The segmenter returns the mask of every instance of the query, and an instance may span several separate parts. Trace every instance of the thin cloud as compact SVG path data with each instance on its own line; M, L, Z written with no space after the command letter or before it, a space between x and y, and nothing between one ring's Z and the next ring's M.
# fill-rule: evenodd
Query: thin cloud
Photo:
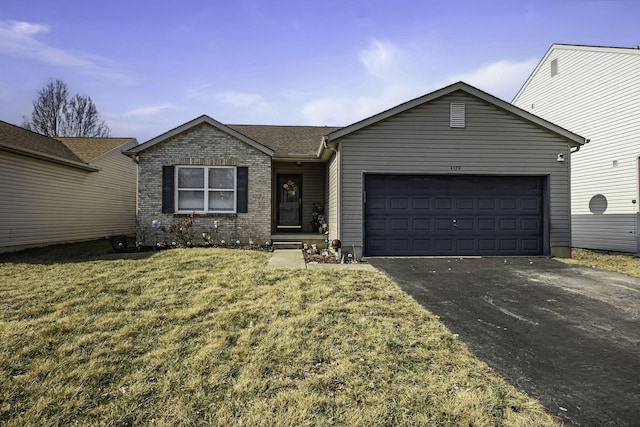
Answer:
M508 101L512 99L538 63L538 59L530 59L520 62L505 60L483 66L474 71L453 75L449 77L448 82L453 83L459 81L463 81L493 95Z
M221 102L234 108L241 108L261 106L268 104L261 95L249 93L239 92L226 92L218 96Z
M87 73L124 81L129 80L124 74L99 64L95 57L87 54L74 52L49 45L37 39L38 36L49 33L50 29L47 25L11 20L0 21L0 54L4 54L33 60L52 65L75 68Z
M309 125L319 125L344 126L358 121L393 107L403 102L421 95L418 89L410 85L397 84L385 86L375 93L357 96L328 96L313 100L305 104L301 109L301 114L305 123Z
M424 85L420 78L412 74L419 68L406 52L393 43L373 39L366 48L357 53L356 58L362 66L359 87L360 93L349 94L354 88L344 88L342 93L330 95L324 95L303 105L300 112L304 122L310 125L345 125L358 121L420 95L424 89Z
M126 118L139 117L147 117L156 115L166 110L174 108L173 104L165 103L163 104L158 104L145 106L132 109L123 113L122 117Z
M359 53L359 57L360 61L364 66L368 74L375 76L383 76L397 68L397 63L401 58L401 50L391 43L387 42L383 42L373 39L368 47Z

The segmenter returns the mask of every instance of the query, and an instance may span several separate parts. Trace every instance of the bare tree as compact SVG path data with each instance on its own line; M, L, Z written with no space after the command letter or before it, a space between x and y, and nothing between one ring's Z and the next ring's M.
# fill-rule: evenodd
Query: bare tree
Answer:
M70 98L67 84L58 79L51 79L44 87L38 91L36 99L33 103L33 110L30 118L23 116L23 127L32 131L49 136L70 137L108 137L109 129L105 122L101 120L94 103L90 97L77 94Z

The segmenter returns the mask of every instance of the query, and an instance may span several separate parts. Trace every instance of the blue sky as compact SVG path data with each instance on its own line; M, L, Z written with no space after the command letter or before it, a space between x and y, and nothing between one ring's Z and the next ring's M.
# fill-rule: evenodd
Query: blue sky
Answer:
M224 123L315 125L346 125L457 81L462 80L509 102L552 43L631 47L640 44L640 1L581 1L577 0L531 1L433 1L211 0L206 1L90 0L4 0L0 9L0 119L18 125L29 112L37 91L52 77L65 81L72 92L91 96L114 136L131 136L145 141L204 113Z

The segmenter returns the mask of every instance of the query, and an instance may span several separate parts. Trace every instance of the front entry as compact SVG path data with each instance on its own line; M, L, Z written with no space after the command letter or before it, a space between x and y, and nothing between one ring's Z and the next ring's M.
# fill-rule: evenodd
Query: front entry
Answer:
M302 231L302 175L298 174L279 174L276 179L277 187L276 230L282 232L298 232Z

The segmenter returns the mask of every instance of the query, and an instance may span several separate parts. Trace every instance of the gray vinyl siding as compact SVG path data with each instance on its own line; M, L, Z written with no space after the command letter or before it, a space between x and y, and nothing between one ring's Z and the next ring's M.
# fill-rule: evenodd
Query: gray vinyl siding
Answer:
M328 167L328 213L329 235L330 239L336 239L340 237L339 226L339 196L338 183L339 185L338 174L339 156L336 152L331 158Z
M569 183L569 142L553 133L470 95L456 92L410 109L365 128L347 135L339 140L342 165L341 196L341 234L344 245L362 246L363 188L363 173L453 174L532 175L549 176L550 198L550 237L551 255L556 252L554 248L568 248L570 244ZM466 128L449 128L450 102L462 102L466 104ZM556 161L558 153L563 153L567 161L561 163Z
M558 46L550 51L515 100L514 104L585 137L591 141L572 156L572 192L573 246L578 247L629 252L638 252L637 220L638 203L632 204L633 199L638 201L638 160L640 149L640 52L629 49L607 49L567 46ZM593 214L589 207L590 200L599 193L607 198L607 210L602 214ZM550 63L555 58L558 62L558 74L552 78L549 71Z
M14 250L26 247L56 243L78 241L125 234L133 234L135 230L136 200L136 165L131 159L121 154L119 147L93 160L91 164L101 170L97 172L90 172L16 154L0 152L0 179L2 190L0 194L0 251Z
M304 162L299 166L294 163L274 163L274 171L273 182L276 182L276 176L279 174L302 174L302 232L307 233L312 233L318 231L312 229L312 221L313 203L324 204L325 198L325 165L322 163ZM276 218L275 208L277 209L274 202L272 218ZM273 200L276 200L276 195L273 193Z

